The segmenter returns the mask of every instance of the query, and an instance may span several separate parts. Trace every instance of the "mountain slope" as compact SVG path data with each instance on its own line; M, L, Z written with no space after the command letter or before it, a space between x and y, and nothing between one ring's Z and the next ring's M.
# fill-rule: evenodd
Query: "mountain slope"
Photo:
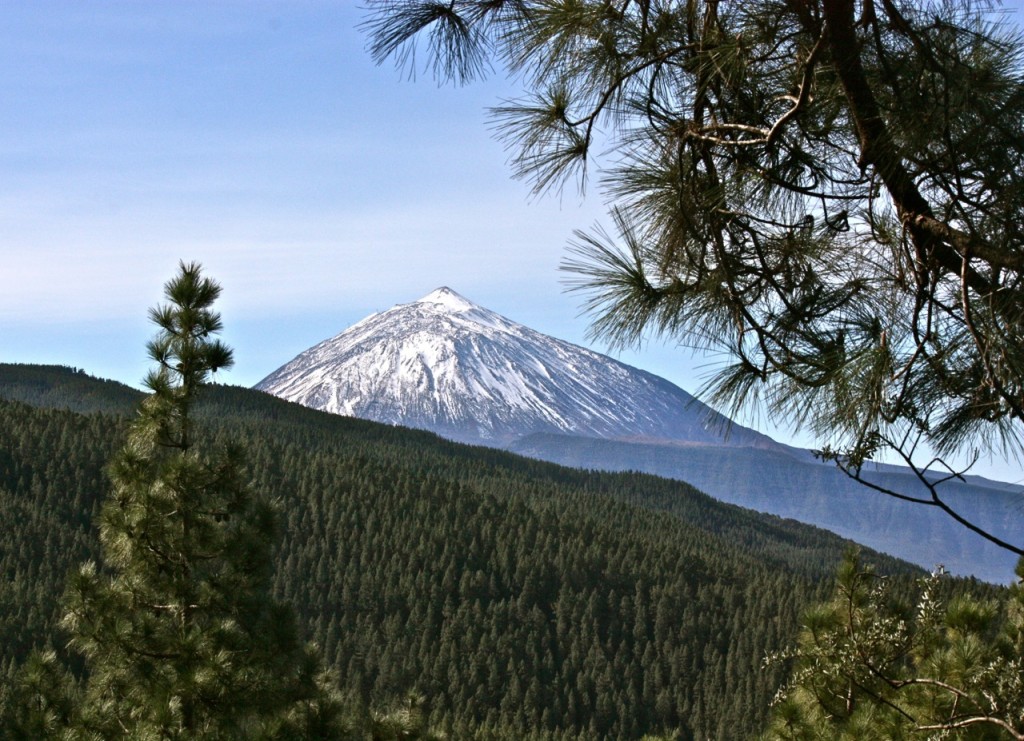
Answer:
M687 481L720 500L818 525L931 569L940 562L953 571L1003 583L1012 578L1015 556L992 545L933 508L902 502L868 490L810 454L778 443L754 431L732 424L669 382L599 354L526 328L442 288L415 302L371 316L301 354L258 384L257 388L320 410L430 430L454 440L506 448L543 460L601 470L638 470ZM942 486L943 495L973 522L1013 543L1016 539L1024 504L1021 488L973 477L966 483L952 481ZM928 495L908 469L882 465L877 473L891 489L912 496Z
M418 301L367 317L342 333L307 350L257 384L255 388L322 411L430 430L456 441L503 446L534 432L560 433L602 438L665 438L692 443L782 447L757 432L734 425L668 381L589 350L536 332L468 301L450 289L440 288Z
M668 442L635 443L560 435L537 434L523 438L508 447L516 453L569 466L610 471L641 471L687 482L724 502L823 527L842 536L931 569L940 564L953 574L972 575L997 584L1013 580L1017 556L974 534L936 508L908 502L868 489L829 464L801 461L772 450L743 448L678 446ZM1019 487L970 476L965 482L951 481L940 487L944 497L957 511L982 528L1013 543L1018 540L1024 501ZM896 491L920 495L923 489L906 469L888 465L882 470L864 474L874 482Z
M416 689L428 697L433 719L453 738L473 738L473 728L505 729L502 738L569 739L636 739L667 728L679 728L682 738L748 738L762 726L771 696L783 678L783 666L761 667L761 657L793 640L801 611L823 595L845 542L825 532L714 501L684 484L643 475L587 473L484 448L461 446L428 433L316 412L251 390L217 386L205 392L196 443L233 442L244 446L254 487L280 501L283 537L277 555L276 594L294 604L309 638L320 644L348 699L377 705ZM61 640L54 627L64 574L76 563L95 556L98 543L89 518L105 488L103 464L123 440L127 420L120 414L79 414L0 400L0 520L18 525L0 533L0 572L13 576L0 584L0 698L13 658L50 639ZM880 566L902 583L914 570L881 557ZM88 392L101 398L117 389L95 380ZM51 378L57 397L67 387ZM70 376L69 386L89 382Z
M86 413L97 412L131 412L144 396L142 392L115 381L98 379L88 375L84 370L58 366L0 363L0 398L23 402L41 408L65 409L70 411Z

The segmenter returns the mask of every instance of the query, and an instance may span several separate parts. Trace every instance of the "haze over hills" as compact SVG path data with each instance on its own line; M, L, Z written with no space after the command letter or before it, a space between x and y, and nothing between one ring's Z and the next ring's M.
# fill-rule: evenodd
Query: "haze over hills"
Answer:
M439 288L421 299L373 315L304 352L261 381L256 388L315 409L387 423L425 429L457 441L509 449L531 457L591 469L644 471L689 482L718 499L824 527L871 547L931 568L939 564L952 571L1002 583L1012 578L1016 557L975 535L938 510L872 492L806 452L729 421L669 381L587 349L544 335L475 304L448 288ZM1024 506L1021 488L970 476L970 480L944 484L942 491L971 521L1007 539L1015 539ZM871 477L892 489L921 496L921 483L905 469L883 465Z

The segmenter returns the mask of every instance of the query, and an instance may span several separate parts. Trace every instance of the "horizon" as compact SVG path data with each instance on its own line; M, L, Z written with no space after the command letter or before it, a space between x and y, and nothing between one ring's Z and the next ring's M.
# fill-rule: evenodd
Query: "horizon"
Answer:
M153 333L146 317L181 260L198 262L222 287L223 339L235 349L236 367L217 381L250 387L298 354L369 315L415 300L443 285L516 322L653 373L696 395L711 359L657 338L618 353L588 338L589 320L579 314L580 296L565 293L560 265L573 232L607 220L599 187L532 198L526 185L511 178L505 150L490 132L486 108L516 95L516 87L498 71L482 84L440 87L425 73L417 81L389 64L377 67L367 54L360 7L317 0L249 0L80 3L50 0L4 8L1 86L7 104L0 118L0 158L6 176L0 186L0 241L5 267L0 277L0 362L65 365L138 388L147 368L145 345ZM812 442L754 409L734 420L790 444L808 448ZM982 461L971 473L1021 483L1019 461ZM1021 0L1003 5L1011 19L1020 18Z

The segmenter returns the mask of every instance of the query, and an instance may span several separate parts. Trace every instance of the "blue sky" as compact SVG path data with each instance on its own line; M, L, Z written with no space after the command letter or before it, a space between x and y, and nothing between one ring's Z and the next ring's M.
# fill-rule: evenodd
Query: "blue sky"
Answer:
M143 346L152 333L145 318L180 259L199 261L225 287L221 309L238 365L223 380L250 386L304 349L373 312L416 299L441 285L540 331L586 345L587 319L578 315L579 297L564 294L558 265L574 228L586 228L605 217L597 191L531 198L525 184L510 180L505 153L488 131L486 108L515 93L499 75L478 86L439 88L427 74L412 82L392 66L376 67L365 52L359 3L337 0L125 0L4 2L0 18L0 362L59 363L136 385L148 366ZM654 343L616 356L666 377L692 392L701 385L702 363L683 350ZM742 420L784 438L756 417Z
M366 315L448 285L475 301L567 339L581 340L586 321L576 318L576 300L562 295L557 266L572 228L587 225L600 215L599 203L584 203L573 193L562 199L529 199L524 185L510 181L503 151L487 131L485 109L503 93L501 80L474 87L440 89L430 80L408 81L393 67L375 67L364 51L365 39L355 27L363 16L355 3L327 2L45 2L4 5L0 41L0 244L4 268L0 276L0 353L6 361L66 363L134 384L144 373L145 313L180 259L199 260L225 287L222 311L239 361L230 380L249 386L303 349Z

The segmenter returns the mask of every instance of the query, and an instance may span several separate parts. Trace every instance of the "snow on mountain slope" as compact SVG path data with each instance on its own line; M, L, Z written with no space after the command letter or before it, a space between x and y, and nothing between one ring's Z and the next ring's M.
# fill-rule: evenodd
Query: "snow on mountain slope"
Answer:
M783 448L765 436L729 422L670 382L587 349L541 334L473 303L448 288L439 288L420 300L371 315L340 334L305 351L257 384L256 388L322 411L430 430L457 441L503 446L527 434L545 432L604 438L666 439L696 444L721 444Z

